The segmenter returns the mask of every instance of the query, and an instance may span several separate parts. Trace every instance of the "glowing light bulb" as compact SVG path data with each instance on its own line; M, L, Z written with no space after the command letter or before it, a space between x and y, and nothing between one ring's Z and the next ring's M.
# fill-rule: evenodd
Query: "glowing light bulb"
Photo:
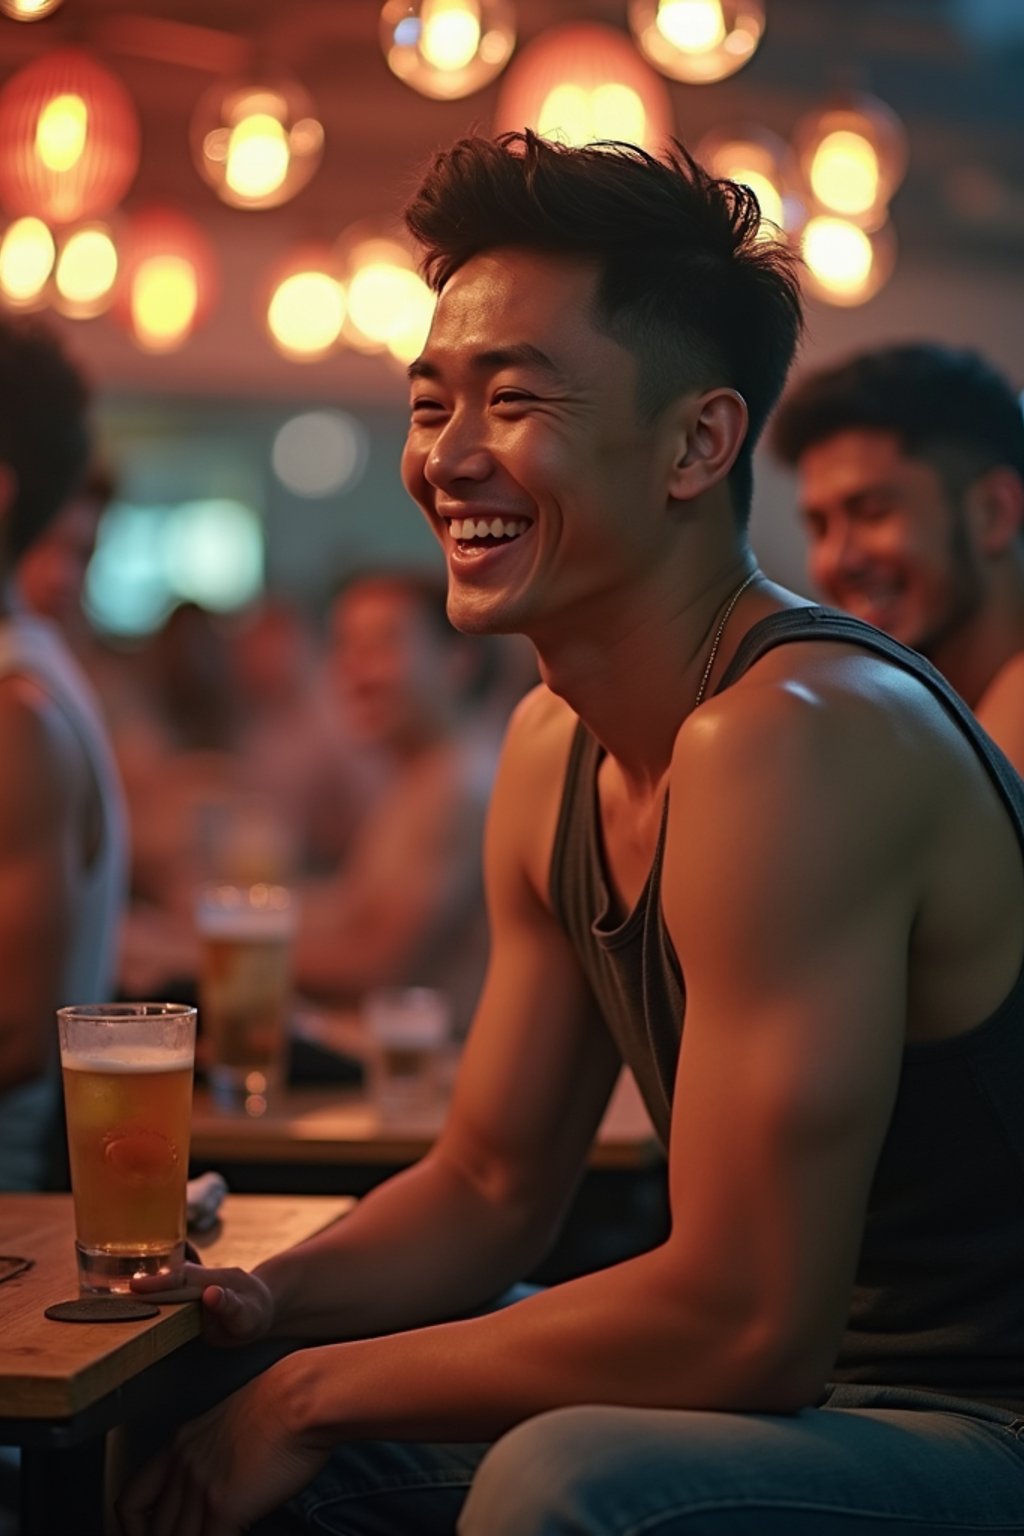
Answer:
M385 346L391 337L406 329L408 312L417 305L421 280L414 271L385 261L375 261L360 267L351 278L349 286L349 314L352 322L368 341Z
M181 256L170 254L159 254L142 261L135 271L131 294L131 313L135 337L139 344L152 351L172 350L187 337L196 315L199 297L196 272L191 262Z
M74 231L67 240L60 254L55 273L55 282L58 292L73 313L96 312L96 307L111 295L118 270L117 250L108 231L100 226L90 226Z
M820 216L811 219L805 227L801 242L803 255L808 267L826 293L841 298L853 298L862 294L872 273L874 255L870 239L861 229L842 219Z
M648 125L643 102L637 92L621 82L609 81L589 90L579 85L567 83L556 86L547 96L538 115L537 130L543 137L564 139L570 145L580 146L596 140L613 139L641 143L645 141Z
M69 171L81 159L87 140L89 115L86 102L76 93L64 93L50 99L41 110L37 121L35 137L35 152L48 170L55 172Z
M15 20L30 21L41 19L49 15L58 8L63 0L0 0L0 12Z
M465 68L475 56L480 45L481 33L479 7L471 0L424 0L421 15L420 51L426 61L436 69L451 71Z
M245 117L231 129L226 150L225 181L232 192L243 199L256 199L266 197L281 187L287 176L290 163L290 152L288 136L281 122L270 114L257 112Z
M422 94L437 99L456 99L472 93L495 78L510 58L515 42L515 15L512 0L384 0L380 20L380 42L388 66L397 77Z
M860 134L847 130L839 130L826 134L814 154L809 174L812 189L819 202L837 212L849 215L862 214L874 206L879 196L879 163L875 148Z
M14 306L28 305L40 297L50 276L55 256L55 244L50 230L40 219L29 216L17 220L9 226L0 242L0 292Z
M308 270L293 273L277 285L268 305L267 324L272 338L282 351L297 359L313 359L324 355L338 340L345 317L345 297L340 284L326 272Z
M727 35L727 30L720 0L660 0L655 21L658 30L669 44L685 52L694 53L707 52L722 45Z

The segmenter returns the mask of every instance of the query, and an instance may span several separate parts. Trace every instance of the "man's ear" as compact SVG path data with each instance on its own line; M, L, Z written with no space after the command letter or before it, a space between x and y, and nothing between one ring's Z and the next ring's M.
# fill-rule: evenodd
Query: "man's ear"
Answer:
M975 480L967 490L965 499L967 513L979 547L983 553L994 556L1005 553L1024 532L1024 479L1009 466L997 466Z
M680 414L676 443L676 455L671 467L668 488L670 497L682 501L691 501L725 479L732 468L746 438L749 424L746 402L736 391L728 388L718 388L686 400Z

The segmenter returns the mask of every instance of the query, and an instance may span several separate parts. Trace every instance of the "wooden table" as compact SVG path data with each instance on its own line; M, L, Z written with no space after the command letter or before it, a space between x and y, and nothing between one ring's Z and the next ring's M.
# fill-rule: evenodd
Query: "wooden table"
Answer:
M295 1166L330 1165L336 1169L370 1165L397 1168L416 1161L427 1152L440 1131L446 1110L446 1100L439 1096L413 1115L399 1119L383 1119L364 1092L345 1088L287 1088L271 1099L264 1113L255 1117L221 1106L207 1088L197 1087L194 1095L191 1140L191 1158L205 1166L251 1164L286 1165L291 1175ZM602 1169L645 1169L660 1157L650 1120L631 1075L622 1073L590 1154L590 1166Z
M0 1284L0 1443L22 1446L22 1536L80 1532L98 1536L102 1529L104 1436L131 1413L134 1400L157 1380L160 1364L199 1336L199 1308L197 1302L162 1307L155 1318L126 1323L68 1324L44 1318L44 1308L78 1294L70 1196L0 1194L0 1252L35 1260L32 1269ZM218 1231L199 1240L205 1262L248 1267L329 1225L352 1206L351 1198L339 1196L230 1195Z

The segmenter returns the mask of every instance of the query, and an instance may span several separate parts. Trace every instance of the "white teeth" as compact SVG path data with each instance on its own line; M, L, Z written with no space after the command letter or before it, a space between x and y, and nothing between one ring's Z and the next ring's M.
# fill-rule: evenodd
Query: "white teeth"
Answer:
M452 537L457 540L467 540L484 537L515 539L525 532L529 525L525 519L504 520L495 518L488 522L482 519L464 518L466 519L450 519L449 528Z

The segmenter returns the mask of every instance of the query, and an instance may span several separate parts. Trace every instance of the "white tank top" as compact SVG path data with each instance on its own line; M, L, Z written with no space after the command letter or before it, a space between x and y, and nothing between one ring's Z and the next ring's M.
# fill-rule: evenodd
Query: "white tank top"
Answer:
M119 775L93 690L53 623L33 615L18 613L0 623L0 677L15 675L28 678L52 699L70 723L86 755L99 792L101 812L100 839L90 867L83 872L59 994L60 1003L109 1002L115 975L118 930L127 890L127 820ZM55 1020L53 1070L43 1079L0 1093L0 1189L28 1189L40 1187L46 1156L45 1142L57 1103Z

